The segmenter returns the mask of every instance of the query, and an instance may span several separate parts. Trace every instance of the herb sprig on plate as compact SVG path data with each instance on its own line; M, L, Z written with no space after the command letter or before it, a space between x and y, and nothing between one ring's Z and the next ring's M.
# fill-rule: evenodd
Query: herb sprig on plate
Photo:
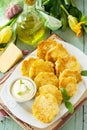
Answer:
M63 101L66 107L72 115L73 111L74 113L74 107L70 101L69 102L70 98L70 97L67 92L65 88L60 88L61 91L63 96Z
M66 107L72 115L73 111L74 113L74 107L70 101L70 97L71 98L68 94L65 88L60 88L63 98L63 103L64 103ZM81 73L82 76L87 76L87 70L82 70Z
M87 70L82 70L81 73L82 76L87 76Z

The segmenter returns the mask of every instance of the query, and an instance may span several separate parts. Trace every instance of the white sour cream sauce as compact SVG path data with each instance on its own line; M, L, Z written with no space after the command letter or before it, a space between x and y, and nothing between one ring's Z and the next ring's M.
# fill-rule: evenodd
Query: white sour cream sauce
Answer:
M27 101L33 98L36 92L36 88L34 83L30 80L24 79L17 79L13 84L11 87L11 93L13 97L14 97L16 101L22 102Z

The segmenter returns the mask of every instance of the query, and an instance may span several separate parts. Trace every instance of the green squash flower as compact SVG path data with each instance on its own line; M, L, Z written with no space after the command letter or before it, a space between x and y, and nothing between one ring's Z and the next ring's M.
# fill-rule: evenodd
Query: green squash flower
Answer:
M85 22L78 22L77 18L72 16L73 15L69 15L68 17L68 21L69 25L73 32L74 31L75 32L77 37L80 37L82 34L82 26L81 25Z
M85 22L78 22L78 19L75 17L69 14L68 12L62 4L61 7L65 12L68 16L68 22L69 26L71 29L71 30L75 32L77 37L80 37L82 34L82 24Z

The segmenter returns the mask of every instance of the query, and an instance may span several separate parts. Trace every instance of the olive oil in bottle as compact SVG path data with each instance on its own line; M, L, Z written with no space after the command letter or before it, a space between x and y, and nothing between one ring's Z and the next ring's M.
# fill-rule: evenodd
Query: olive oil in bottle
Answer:
M44 26L44 22L41 15L35 10L31 10L33 11L25 12L19 17L19 18L17 26L17 30L18 38L24 43L26 43L32 45L36 43L40 38L41 40L41 36L42 38L44 34L46 29Z

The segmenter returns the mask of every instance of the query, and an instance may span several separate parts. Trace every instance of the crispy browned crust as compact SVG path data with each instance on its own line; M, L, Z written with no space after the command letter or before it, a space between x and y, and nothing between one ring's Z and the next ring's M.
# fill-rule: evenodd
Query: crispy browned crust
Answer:
M53 95L55 98L56 96L57 101L59 105L61 104L63 99L61 91L55 86L51 84L46 84L48 85L43 85L43 86L39 88L38 92L39 96L41 94L45 94L49 93Z
M36 59L32 57L30 57L27 59L22 61L21 67L20 71L21 69L21 74L24 76L29 76L29 71L32 64Z
M41 72L53 72L54 74L54 68L52 67L54 67L52 63L48 61L44 61L43 59L38 59L36 60L35 60L33 64L31 66L29 72L29 77L33 79Z
M64 48L62 44L57 44L57 45L49 50L46 54L46 55L45 59L48 61L50 61L54 63L57 59L59 57L64 58L68 56L69 55L68 51Z
M50 123L55 117L59 112L59 108L56 98L51 94L43 94L45 95L42 94L37 97L35 99L34 103L32 107L32 112L35 117L39 120L45 123Z
M36 84L37 88L39 88L44 85L49 84L55 85L58 89L59 85L59 81L57 77L54 73L50 72L40 72L35 78L34 80Z
M59 84L59 88L65 88L67 91L69 96L71 96L75 95L78 89L76 78L74 77L69 76L69 77L64 78L64 77L60 80Z
M60 80L63 78L69 77L73 77L76 78L77 83L81 82L82 80L81 74L77 71L75 71L68 69L66 69L60 74L59 79Z
M56 75L59 76L59 75L63 70L68 69L73 70L71 71L76 71L80 73L81 69L81 67L78 61L75 56L69 55L71 56L68 56L65 58L58 57L57 62L56 60L55 65Z
M47 39L49 40L42 41L42 42L38 44L37 51L37 57L38 57L45 60L45 58L47 51L51 49L52 48L57 45L56 41L55 41L51 39Z

